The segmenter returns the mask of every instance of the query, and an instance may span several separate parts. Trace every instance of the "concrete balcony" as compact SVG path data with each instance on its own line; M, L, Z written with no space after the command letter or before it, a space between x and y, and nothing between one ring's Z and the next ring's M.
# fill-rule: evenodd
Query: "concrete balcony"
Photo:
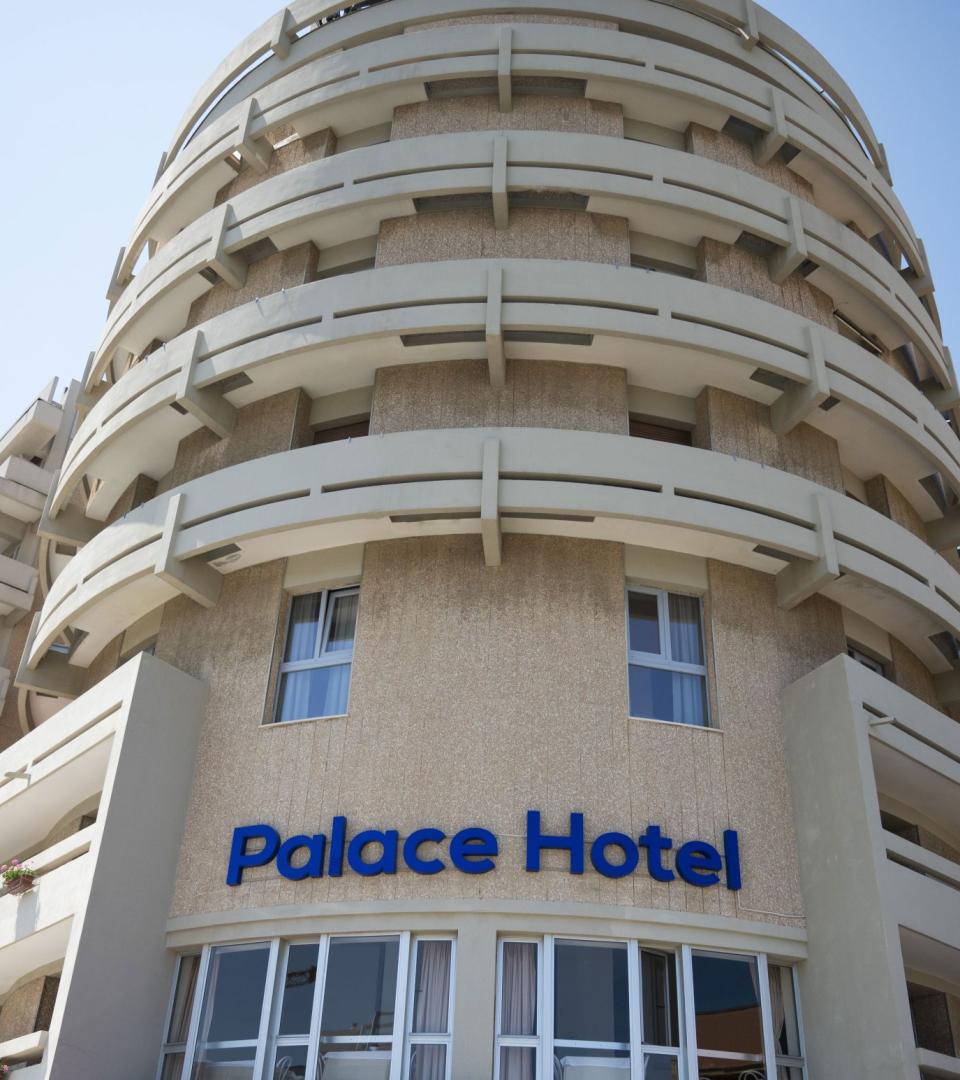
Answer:
M0 462L13 455L19 455L27 458L39 455L58 431L62 422L63 410L59 405L44 399L36 399L0 438Z
M960 1058L950 1056L923 1049L917 1049L917 1061L920 1071L921 1077L941 1080L960 1080Z
M798 841L802 884L811 949L800 979L809 1034L809 1067L818 1075L868 1075L873 1078L918 1077L921 1065L929 1076L954 1076L950 1059L923 1063L915 1046L904 970L928 977L934 985L960 986L960 866L882 828L879 800L892 800L954 844L960 835L960 724L845 656L840 655L785 689L782 704L787 756ZM832 1023L833 1002L839 997L854 1004L844 1023L860 1033L852 1039ZM843 1042L876 1048L876 1061L849 1060ZM876 987L867 1005L857 1006L863 985Z
M21 522L33 523L39 520L54 474L15 454L0 463L0 513Z
M0 1042L0 1061L12 1066L16 1064L17 1068L15 1075L16 1080L39 1080L43 1072L43 1057L48 1041L48 1031L36 1031L19 1037Z
M37 570L30 565L4 555L0 555L0 619L8 624L18 622L32 607L37 577Z

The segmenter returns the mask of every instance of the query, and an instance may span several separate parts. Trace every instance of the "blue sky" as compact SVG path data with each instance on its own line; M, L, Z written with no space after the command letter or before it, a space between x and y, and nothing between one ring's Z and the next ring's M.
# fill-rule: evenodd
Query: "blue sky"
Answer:
M98 0L83 4L52 0L38 26L22 25L26 37L9 52L0 70L0 97L7 105L9 123L4 135L0 195L7 243L0 276L6 311L0 406L1 433L51 377L80 377L87 354L97 341L106 313L104 293L118 252L150 188L161 153L194 91L232 46L274 12L279 0L169 0L154 9L125 0ZM960 283L960 221L948 189L960 161L955 135L960 104L955 55L960 44L959 0L767 0L766 6L804 35L834 64L857 95L887 151L896 190L925 243L934 274L946 341L960 346L957 300Z

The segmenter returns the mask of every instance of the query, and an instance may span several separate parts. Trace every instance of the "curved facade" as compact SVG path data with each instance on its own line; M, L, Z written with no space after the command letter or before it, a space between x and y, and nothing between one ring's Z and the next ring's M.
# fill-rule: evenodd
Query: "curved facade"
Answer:
M109 283L107 322L46 452L47 484L25 519L38 587L20 600L7 648L12 683L0 720L0 853L35 870L33 887L0 894L0 1055L31 1077L157 1077L161 1080L792 1080L960 1077L960 455L957 379L942 339L926 253L895 194L883 149L850 89L816 50L752 0L572 1L381 0L351 8L299 0L249 35L201 88L179 125Z

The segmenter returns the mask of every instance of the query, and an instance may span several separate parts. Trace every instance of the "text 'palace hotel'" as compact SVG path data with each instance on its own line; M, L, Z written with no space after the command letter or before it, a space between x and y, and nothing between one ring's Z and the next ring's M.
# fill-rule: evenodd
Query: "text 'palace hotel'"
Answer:
M927 255L894 191L884 148L843 78L795 31L750 0L373 0L346 8L321 0L292 0L226 56L184 113L109 280L107 324L81 378L30 403L0 444L0 1055L12 1080L922 1080L960 1078L960 394L941 330Z

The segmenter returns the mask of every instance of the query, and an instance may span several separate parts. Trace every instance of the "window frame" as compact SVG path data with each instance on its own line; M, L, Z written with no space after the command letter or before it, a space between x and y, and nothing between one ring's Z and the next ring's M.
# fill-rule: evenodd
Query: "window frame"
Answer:
M324 649L328 644L333 612L337 604L330 602L344 596L360 595L360 586L359 582L351 585L314 590L290 595L286 615L286 624L277 668L276 685L270 724L286 724L310 720L327 719L349 715L350 694L352 687L352 666L354 658L356 639L356 623L354 630L354 640L349 650L325 654ZM283 720L279 718L285 674L346 665L350 666L345 709L343 713L334 713ZM319 596L320 600L312 656L304 660L288 661L284 660L290 638L295 600L305 596ZM359 619L359 599L357 616Z
M182 1080L189 1080L194 1073L198 1048L208 1046L212 1049L241 1049L255 1044L252 1080L271 1080L277 1049L307 1047L306 1076L316 1076L320 1052L322 1018L331 943L335 941L374 941L397 940L398 947L392 1035L340 1036L335 1041L348 1051L351 1044L375 1042L390 1044L389 1080L405 1080L410 1064L411 1048L419 1044L447 1046L445 1080L451 1080L454 1025L457 937L452 933L424 933L391 930L382 932L344 932L264 940L217 943L178 955L164 1022L156 1078L161 1080L167 1057L183 1054ZM214 952L251 949L269 948L257 1040L205 1043L201 1028ZM447 1033L411 1033L417 948L421 940L443 940L451 942ZM305 1033L279 1035L287 964L291 947L316 944L318 948L316 980L310 1010L310 1030ZM183 957L200 956L185 1043L170 1044L167 1040Z
M625 589L624 610L628 675L628 718L694 727L711 727L706 636L703 596L694 592L687 592L655 586L628 583ZM664 721L659 718L637 715L630 711L629 690L629 670L631 666L650 668L703 677L705 716L702 724L681 720ZM669 608L669 598L672 594L697 600L699 613L700 646L704 664L699 665L673 660L670 654L671 648ZM630 594L654 595L657 599L657 622L662 653L650 653L630 649Z
M790 973L800 1050L804 1050L805 1038L796 967L792 962L769 958L767 954L738 950L655 943L633 938L604 938L570 934L534 936L507 933L499 937L497 945L494 1080L501 1080L501 1049L512 1046L536 1048L536 1080L553 1080L557 1045L554 1031L555 1007L555 944L571 941L589 944L609 945L622 944L627 947L630 1034L629 1059L618 1059L629 1067L613 1071L611 1080L618 1074L625 1080L643 1080L647 1055L671 1056L677 1063L677 1073L681 1080L697 1080L699 1049L696 1040L696 1022L692 964L694 952L754 961L757 967L763 1042L763 1067L768 1078L775 1080L779 1065L797 1070L802 1080L808 1080L806 1057L786 1057L776 1053L769 983L769 963L784 968ZM537 988L538 1030L535 1036L503 1035L502 1028L503 946L513 942L537 946ZM664 1046L647 1041L643 1026L644 1011L641 956L644 951L672 958L677 998L677 1046ZM572 1040L563 1039L561 1050L576 1050ZM739 1055L729 1054L731 1060L739 1059Z

